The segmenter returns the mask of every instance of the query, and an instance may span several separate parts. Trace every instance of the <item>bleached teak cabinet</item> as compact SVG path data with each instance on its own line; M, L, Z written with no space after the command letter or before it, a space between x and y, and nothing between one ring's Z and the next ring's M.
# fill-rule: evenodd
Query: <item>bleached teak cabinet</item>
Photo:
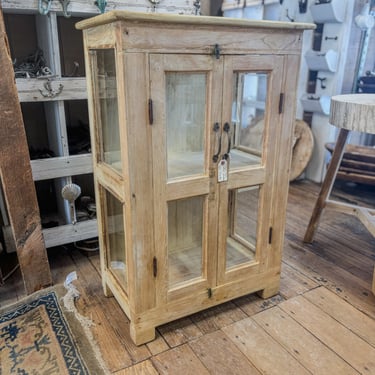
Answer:
M263 298L278 293L294 120L295 92L303 30L313 25L241 20L224 18L147 14L115 11L77 23L77 28L83 29L89 96L89 104L100 239L102 276L105 293L114 296L129 318L132 338L137 345L152 340L158 325L252 292L259 292Z

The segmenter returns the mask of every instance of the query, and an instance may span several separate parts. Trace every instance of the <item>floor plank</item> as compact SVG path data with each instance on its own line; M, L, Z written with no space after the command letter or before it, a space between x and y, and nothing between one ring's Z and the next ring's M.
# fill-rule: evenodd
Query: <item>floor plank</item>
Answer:
M191 375L206 375L210 374L209 372L198 358L194 353L188 344L185 344L158 355L152 358L152 363L156 368L159 374L164 375L174 375L178 374Z
M251 318L247 318L222 329L225 334L229 337L246 356L255 367L262 373L271 375L290 374L300 374L298 375L310 374L310 372L305 368L285 349L279 344Z
M375 348L375 321L371 318L361 312L347 302L325 288L318 288L305 293L304 297L317 306L326 313L373 346Z
M118 375L158 375L158 373L154 366L152 364L150 360L147 360L122 370L117 371L113 374Z
M220 375L236 374L237 375L259 375L260 373L230 339L221 331L217 331L212 333L207 334L196 340L191 341L189 344L195 353L211 374Z
M279 307L275 307L259 314L255 315L253 319L271 336L305 367L314 374L326 375L339 374L358 374L359 372L354 369L334 352L325 345L307 330L300 325L297 321L281 310L282 303Z

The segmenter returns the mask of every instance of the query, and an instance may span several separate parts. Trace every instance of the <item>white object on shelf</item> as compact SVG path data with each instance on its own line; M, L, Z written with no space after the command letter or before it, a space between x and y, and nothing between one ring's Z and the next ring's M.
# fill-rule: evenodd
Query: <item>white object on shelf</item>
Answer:
M331 49L325 52L317 51L310 50L306 52L305 56L306 62L310 70L317 71L323 71L336 72L338 59L338 53Z
M345 16L345 11L346 7L344 5L342 0L333 0L328 3L324 3L312 4L310 8L311 14L315 23L343 23Z
M310 94L306 94L302 96L301 101L303 107L305 111L310 112L314 112L321 113L325 115L329 115L330 107L330 96L325 95L319 96L314 95Z
M248 19L256 19L260 20L263 19L263 6L261 2L256 2L252 4L248 4L248 2L246 2L246 6L243 11L243 18Z

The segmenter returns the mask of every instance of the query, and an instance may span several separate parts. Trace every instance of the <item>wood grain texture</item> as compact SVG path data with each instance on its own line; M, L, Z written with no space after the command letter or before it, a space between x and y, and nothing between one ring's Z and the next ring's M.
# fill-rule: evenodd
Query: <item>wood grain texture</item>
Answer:
M361 373L370 373L375 371L375 364L373 360L375 357L375 348L369 344L335 319L311 303L305 297L300 296L285 302L279 306L285 312L286 312L299 322L304 328L308 330L322 342L336 352L341 358L345 358L350 365L356 370Z
M330 116L329 120L332 125L349 130L373 134L375 133L375 94L349 94L347 95L336 95L331 98L331 103Z
M129 322L115 299L104 297L100 275L100 261L98 253L84 253L67 246L51 249L49 253L53 279L60 283L64 281L67 274L75 270L79 278L74 283L81 294L76 303L79 312L95 322L91 329L111 374L124 375L143 374L152 375L166 373L183 375L192 362L195 373L220 373L231 363L238 373L246 375L254 372L282 374L297 373L336 374L361 373L352 364L367 353L371 355L375 347L375 298L371 292L375 240L355 217L327 209L313 244L304 244L302 239L307 221L319 189L319 185L306 181L299 181L291 184L288 205L280 294L264 301L255 294L250 294L214 308L159 326L156 341L136 347L130 337ZM0 289L0 305L7 304L25 296L21 274L18 270ZM351 202L374 202L372 190L345 185L332 191L334 195ZM324 340L319 330L330 331L333 318L334 341ZM290 372L279 356L289 358L294 362L290 367L294 372ZM301 312L295 308L295 315L290 312L295 300L305 307ZM344 345L353 349L343 354L338 345ZM319 323L308 325L305 320L317 319ZM362 353L357 354L356 343L359 339Z
M35 189L29 159L29 155L26 136L16 87L14 81L14 73L3 18L2 10L0 8L0 66L2 81L0 88L0 116L1 120L0 133L0 178L8 212L9 219L12 229L17 251L18 259L23 276L25 288L28 294L53 284L45 246L42 234L41 223Z
M309 371L314 374L328 375L333 373L346 374L357 374L357 371L350 366L345 361L332 351L310 332L301 326L298 320L294 320L292 315L290 316L281 310L283 303L276 307L268 310L260 314L255 315L253 319Z
M314 29L316 26L310 23L295 23L271 21L238 19L234 19L223 17L212 17L202 16L198 17L182 15L163 14L151 13L145 13L125 11L112 11L91 19L84 20L79 22L76 27L79 29L85 29L104 24L115 22L120 20L125 21L145 22L154 23L187 24L192 26L207 25L210 29L214 26L224 26L233 27L231 26L250 28L250 27L259 28L289 29L293 30L300 29Z

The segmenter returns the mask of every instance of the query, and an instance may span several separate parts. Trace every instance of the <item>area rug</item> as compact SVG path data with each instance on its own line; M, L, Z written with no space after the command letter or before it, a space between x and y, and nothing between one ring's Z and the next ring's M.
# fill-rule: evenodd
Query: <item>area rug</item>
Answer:
M98 375L107 373L104 366L98 359L98 350L87 335L87 327L83 326L76 311L68 311L63 301L63 297L68 295L63 285L46 289L29 296L16 304L0 309L0 375L22 374L27 375L77 374Z

